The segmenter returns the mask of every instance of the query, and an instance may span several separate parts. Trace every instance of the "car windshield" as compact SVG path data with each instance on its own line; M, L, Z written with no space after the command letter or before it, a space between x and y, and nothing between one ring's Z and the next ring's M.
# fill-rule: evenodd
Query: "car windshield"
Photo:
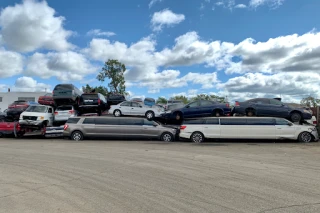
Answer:
M42 112L40 113L45 112L46 112L47 107L45 106L30 106L24 111L29 112Z

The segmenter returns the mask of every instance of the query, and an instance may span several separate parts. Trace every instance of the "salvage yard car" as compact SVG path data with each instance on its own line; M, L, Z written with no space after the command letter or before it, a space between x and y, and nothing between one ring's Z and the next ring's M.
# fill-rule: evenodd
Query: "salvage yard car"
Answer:
M301 142L305 142L318 141L319 139L318 133L315 127L311 125L296 125L283 118L265 117L232 117L216 118L208 117L206 118L202 118L185 120L180 127L180 138L190 139L192 142L199 143L203 142L205 138L218 139L286 139L297 140Z
M155 117L160 116L161 113L163 113L163 111L161 108L157 107L153 107L153 108L146 106L134 101L127 101L120 103L121 104L111 106L110 110L108 111L116 117L119 117L123 115L136 116L144 116L148 119L150 120L154 118Z
M293 122L300 122L304 120L311 119L312 117L312 111L302 107L295 108L276 99L266 98L256 98L252 99L242 102L235 102L235 105L232 111L232 114L237 114L249 116L269 116L276 117L285 118Z
M184 107L175 109L161 114L161 117L167 120L172 120L181 121L186 118L202 117L207 116L216 116L216 117L228 115L230 114L231 110L228 103L222 103L206 100L198 100L185 105Z
M63 136L77 141L82 140L86 137L106 137L129 138L156 138L166 142L174 141L177 136L179 131L175 128L171 127L166 127L154 121L149 120L144 118L121 118L94 116L90 117L79 117L69 118L64 127Z
M67 104L76 105L78 104L78 100L83 92L78 89L77 87L72 84L60 84L56 85L53 91L53 99L56 106L65 105Z
M21 128L29 128L40 129L48 126L52 126L54 121L54 112L53 107L44 105L32 105L34 106L29 106L25 111L20 114L19 123Z

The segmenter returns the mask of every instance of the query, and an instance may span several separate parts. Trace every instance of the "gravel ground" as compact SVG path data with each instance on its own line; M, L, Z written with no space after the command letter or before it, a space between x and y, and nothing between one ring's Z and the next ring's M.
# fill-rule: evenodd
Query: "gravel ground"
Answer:
M9 139L0 139L0 212L44 212L48 213L55 212L167 212L242 212L246 213L255 212L281 213L286 212L320 212L320 143L301 144L293 142L235 142L214 142L199 144L193 144L186 142L165 143L158 141L137 141L103 140L75 142L61 139Z

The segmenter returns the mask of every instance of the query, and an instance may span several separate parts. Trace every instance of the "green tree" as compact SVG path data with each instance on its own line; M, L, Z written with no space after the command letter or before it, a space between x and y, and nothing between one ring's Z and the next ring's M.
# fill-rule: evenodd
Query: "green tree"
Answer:
M309 107L317 107L320 102L320 99L317 99L311 96L304 98L299 102L303 105L305 105Z
M185 104L189 103L187 102L189 101L187 97L182 95L178 95L180 96L175 96L171 99L176 100L184 101L182 102Z
M120 62L117 60L113 60L109 59L104 65L101 72L98 74L97 79L102 82L104 82L106 78L110 79L110 83L108 84L108 88L109 86L111 92L119 93L120 94L127 95L126 91L125 90L125 84L124 73L126 69L125 65Z
M158 97L157 101L155 102L158 104L167 104L167 99L163 97Z
M209 100L216 101L222 103L224 103L226 101L224 97L217 96L215 95L199 94L197 96L190 98L190 101L203 100Z
M83 92L90 93L93 91L95 91L95 93L100 93L105 96L109 95L108 94L108 88L101 86L96 87L92 87L88 84L85 85L87 86L82 86L82 88Z

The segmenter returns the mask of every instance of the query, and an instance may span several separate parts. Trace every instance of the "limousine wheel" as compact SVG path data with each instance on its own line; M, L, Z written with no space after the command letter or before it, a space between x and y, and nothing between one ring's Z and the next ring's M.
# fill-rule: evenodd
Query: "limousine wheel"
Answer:
M173 141L173 135L171 133L167 132L166 132L162 134L161 139L162 141L169 142Z
M312 139L312 135L308 132L304 132L300 133L300 134L298 138L299 142L302 142L307 143L311 142L313 138Z
M191 136L191 141L195 143L200 143L204 141L204 135L202 133L198 132L194 132Z
M82 132L78 131L74 131L71 136L71 139L77 141L83 140L83 136Z
M154 112L150 111L146 112L146 115L145 115L148 120L152 120L154 117Z
M120 117L121 115L121 111L119 110L115 110L114 113L113 113L115 117Z

